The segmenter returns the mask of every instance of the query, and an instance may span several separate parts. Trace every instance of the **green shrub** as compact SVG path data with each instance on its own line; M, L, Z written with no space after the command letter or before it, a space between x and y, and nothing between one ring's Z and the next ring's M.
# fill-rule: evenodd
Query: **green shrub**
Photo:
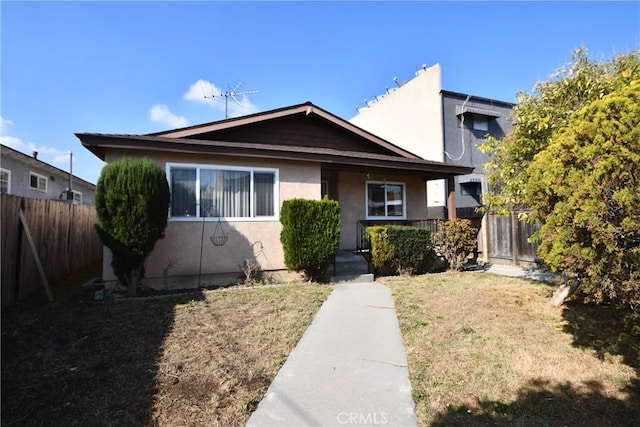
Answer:
M366 230L370 245L371 255L371 263L376 274L384 275L391 274L393 271L391 266L394 252L394 248L387 236L387 226L369 226Z
M157 240L163 237L167 222L170 194L165 172L150 159L142 158L123 158L104 167L96 187L95 196L97 219L96 229L103 244L111 250L114 273L122 284L126 286L130 296L136 296L138 282L144 275L144 262L153 249Z
M376 274L405 274L424 273L430 269L435 259L435 255L428 230L415 227L392 225L388 226L374 226L366 228L371 246L372 265Z
M280 217L282 228L280 239L283 245L285 264L288 269L300 272L309 280L320 281L324 280L327 267L338 250L340 235L340 210L338 202L326 199L320 200L291 199L284 202L281 210Z
M465 262L469 254L476 249L477 245L477 237L476 239L477 230L471 226L471 221L464 219L455 219L451 220L438 222L438 230L433 237L433 241L441 255L445 258L451 269L462 270Z

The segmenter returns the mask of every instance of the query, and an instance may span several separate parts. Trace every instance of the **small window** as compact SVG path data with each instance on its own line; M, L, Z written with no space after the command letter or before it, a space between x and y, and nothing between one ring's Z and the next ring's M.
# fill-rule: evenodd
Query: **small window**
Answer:
M11 180L11 173L9 170L0 168L0 194L10 194Z
M47 190L48 179L45 177L32 172L30 174L30 188L36 190L46 192Z
M73 194L73 199L74 203L82 204L82 193L74 190L72 190Z
M461 195L478 196L482 195L481 183L477 182L467 182L465 183L461 183L460 185L461 191Z
M488 132L489 128L489 119L487 116L475 114L473 117L473 130Z
M371 182L367 182L367 219L405 219L406 215L405 206L405 185L401 183Z

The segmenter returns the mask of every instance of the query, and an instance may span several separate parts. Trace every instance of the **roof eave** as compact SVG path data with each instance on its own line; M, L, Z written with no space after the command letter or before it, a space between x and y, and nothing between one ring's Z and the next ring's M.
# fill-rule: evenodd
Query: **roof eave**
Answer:
M325 149L321 151L310 151L304 147L284 147L261 144L249 144L242 146L222 141L207 141L188 139L140 136L89 134L75 134L81 141L83 145L98 157L105 161L106 149L138 151L149 151L182 154L212 154L220 156L236 156L322 163L326 165L351 166L362 168L375 168L402 171L407 173L437 176L433 179L444 178L471 173L474 167L452 165L420 159L411 159L366 153L359 153Z

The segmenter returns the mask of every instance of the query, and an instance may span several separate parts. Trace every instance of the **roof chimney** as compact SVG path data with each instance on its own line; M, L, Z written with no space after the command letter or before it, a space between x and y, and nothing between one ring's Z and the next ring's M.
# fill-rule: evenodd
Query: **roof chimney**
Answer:
M32 157L37 160L38 152L39 151L33 151L32 153Z

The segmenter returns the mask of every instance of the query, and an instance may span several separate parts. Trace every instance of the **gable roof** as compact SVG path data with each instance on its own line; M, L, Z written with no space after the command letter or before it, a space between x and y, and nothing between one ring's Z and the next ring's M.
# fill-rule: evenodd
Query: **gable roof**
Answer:
M421 158L416 155L345 120L309 102L245 116L155 133L147 134L147 136L178 138L209 139L223 139L228 141L233 140L237 142L246 141L248 136L245 129L257 127L262 129L268 126L273 134L273 123L278 122L290 123L294 120L299 120L304 116L308 122L315 122L317 126L331 127L334 135L341 133L353 140L354 138L362 142L358 145L359 151L363 150L385 154L393 154L408 158ZM258 142L276 144L282 144L282 137L266 141L259 131L249 135L252 142ZM240 130L245 130L244 134L236 138L231 134ZM320 143L328 145L330 141L315 141L314 146ZM333 145L341 146L346 142L342 139ZM290 145L306 145L301 140ZM291 137L291 131L287 136Z
M38 159L34 155L30 156L4 144L0 144L1 149L0 164L1 166L1 158L6 156L6 157L15 159L26 165L45 171L50 174L67 177L69 176L69 172ZM76 175L71 175L75 181L80 181L86 185L95 188L96 185L81 178Z
M306 103L237 118L144 135L131 135L88 133L75 133L84 146L103 161L108 150L118 150L132 152L142 156L160 152L177 154L194 154L311 162L319 163L327 167L347 168L351 170L375 168L421 176L426 179L438 179L471 173L474 168L425 160L334 115L310 103Z

